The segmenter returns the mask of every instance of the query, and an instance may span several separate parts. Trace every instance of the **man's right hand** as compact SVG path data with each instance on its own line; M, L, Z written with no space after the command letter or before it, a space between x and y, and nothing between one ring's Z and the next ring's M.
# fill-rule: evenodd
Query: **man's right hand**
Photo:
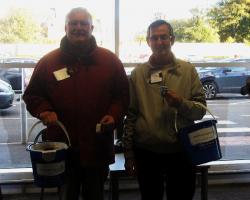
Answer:
M182 97L181 97L175 92L171 90L168 90L165 95L165 99L167 102L169 106L174 106L172 107L178 108L181 104L183 100Z
M125 159L125 163L124 166L126 171L129 176L136 176L136 167L135 160L132 158L128 158L130 159Z
M43 112L39 114L39 118L43 123L44 125L48 125L55 124L58 119L57 114L54 112L48 111L44 111L46 112Z

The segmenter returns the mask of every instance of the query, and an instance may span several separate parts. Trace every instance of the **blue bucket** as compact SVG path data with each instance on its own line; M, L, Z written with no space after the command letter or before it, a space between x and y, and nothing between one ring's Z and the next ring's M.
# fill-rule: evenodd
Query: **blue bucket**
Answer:
M180 141L192 164L195 165L203 164L208 162L218 160L222 157L220 145L216 126L217 120L208 108L202 104L198 102L194 102L194 104L198 105L205 109L210 113L213 118L212 120L209 120L196 123L187 127L181 128L179 131L177 128L177 124L176 122L177 118L175 118L175 128L178 134L178 137Z
M216 126L217 121L215 120L207 120L209 121L205 121L197 123L191 126L180 129L178 134L181 142L185 151L190 159L192 164L195 165L203 164L208 162L217 160L221 158L222 157L218 136Z
M30 156L32 165L34 179L34 183L38 186L44 188L55 187L59 187L64 184L65 176L66 165L67 153L68 148L71 146L68 134L64 126L58 121L57 124L63 129L66 136L68 140L68 145L64 143L60 142L45 142L37 143L39 137L43 132L38 133L33 143L27 146L27 150L30 152ZM33 125L29 132L29 136L37 124L41 123L41 120Z

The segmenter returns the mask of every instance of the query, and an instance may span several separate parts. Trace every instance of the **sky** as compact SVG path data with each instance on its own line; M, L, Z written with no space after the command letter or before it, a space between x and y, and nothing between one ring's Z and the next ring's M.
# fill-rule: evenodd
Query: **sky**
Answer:
M154 10L158 10L156 11L167 13L168 17L168 18L172 19L173 18L184 18L190 16L190 14L189 10L192 8L200 8L200 9L209 7L219 1L217 0L176 0L172 1L168 0L157 0L147 1L147 3L144 2L146 1L140 0L121 0L121 5L124 9L129 10L131 11L130 16L131 18L131 13L135 13L140 14L141 12L145 13L149 13L153 11Z
M188 18L192 16L190 11L192 8L205 9L214 5L219 1L217 0L176 0L172 1L168 0L152 0L151 2L148 0L146 4L144 0L121 0L121 28L124 30L121 30L121 37L125 37L127 34L125 29L123 29L122 24L126 24L129 29L131 33L138 32L146 30L147 26L151 23L153 19L154 13L163 13L166 20L177 19Z
M136 12L139 16L141 12L145 13L146 12L150 12L153 10L166 11L170 18L175 17L181 18L189 16L189 10L194 7L203 8L208 7L214 4L219 0L176 0L172 1L168 0L153 0L152 2L143 0L120 0L121 10L130 10L131 13L125 17L131 17L135 14ZM104 13L108 14L110 5L116 0L44 0L40 1L32 0L0 0L1 7L0 8L1 13L4 13L8 8L12 6L30 8L34 9L37 11L42 10L46 8L58 8L62 13L67 11L70 7L81 6L85 6L90 10L97 11L100 13ZM133 15L129 15L132 13Z

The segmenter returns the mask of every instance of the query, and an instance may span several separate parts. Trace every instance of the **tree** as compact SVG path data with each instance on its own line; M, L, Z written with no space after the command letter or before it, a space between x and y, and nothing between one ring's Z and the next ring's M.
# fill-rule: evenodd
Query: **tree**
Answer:
M138 33L137 33L134 38L135 42L138 42L141 47L141 45L144 41L145 43L146 41L146 32L145 34L146 31Z
M183 20L177 20L171 21L171 23L175 32L176 39L177 41L186 42L218 42L219 40L219 35L217 34L217 30L210 26L210 25L205 19L201 13L201 12L197 10L192 10L193 16L191 19Z
M176 41L183 42L188 42L189 40L185 32L186 28L191 26L190 23L191 23L190 20L185 20L179 19L181 20L171 20L170 23L172 25L174 32L176 40Z
M41 29L38 23L35 22L33 17L29 15L29 14L26 10L22 9L13 9L15 10L11 10L10 14L4 18L0 19L0 42L7 43L28 42L38 42L41 38Z
M210 25L205 18L206 17L202 14L203 12L203 11L196 9L192 9L191 11L193 15L192 19L190 21L190 26L186 28L185 33L191 42L218 42L219 40L219 35L217 34L217 30Z
M220 35L220 39L222 42L226 41L245 42L250 41L250 0L222 0L222 1L218 3L218 5L213 8L208 12L208 16L213 27L217 27L218 29L218 34Z

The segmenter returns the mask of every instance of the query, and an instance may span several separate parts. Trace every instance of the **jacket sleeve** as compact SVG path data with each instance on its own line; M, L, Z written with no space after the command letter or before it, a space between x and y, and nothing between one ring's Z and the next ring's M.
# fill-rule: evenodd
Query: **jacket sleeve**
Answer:
M179 108L177 109L178 115L180 115L185 118L192 121L202 119L205 114L206 114L206 110L199 105L196 104L197 101L205 106L206 106L206 102L205 97L204 90L201 83L197 72L195 68L196 67L193 67L191 73L191 98L189 99L183 99L183 101Z
M124 68L122 64L118 58L116 58L115 57L113 65L114 63L115 72L113 78L112 96L112 100L111 105L109 108L108 114L112 116L113 116L114 119L116 123L120 120L123 120L123 117L126 115L129 102L129 90L128 79L125 72Z
M48 111L50 110L52 111L53 109L50 103L49 103L46 91L46 78L45 80L46 74L46 61L44 60L40 60L35 68L28 85L24 92L23 99L26 104L27 109L30 113L33 116L38 118L39 114L44 111Z
M126 159L135 157L134 156L133 151L133 136L136 130L135 124L136 124L137 117L138 113L138 105L135 93L135 89L134 84L131 77L129 79L129 86L130 98L130 102L127 116L125 121L123 137L124 151L124 155ZM132 77L132 74L131 75Z

